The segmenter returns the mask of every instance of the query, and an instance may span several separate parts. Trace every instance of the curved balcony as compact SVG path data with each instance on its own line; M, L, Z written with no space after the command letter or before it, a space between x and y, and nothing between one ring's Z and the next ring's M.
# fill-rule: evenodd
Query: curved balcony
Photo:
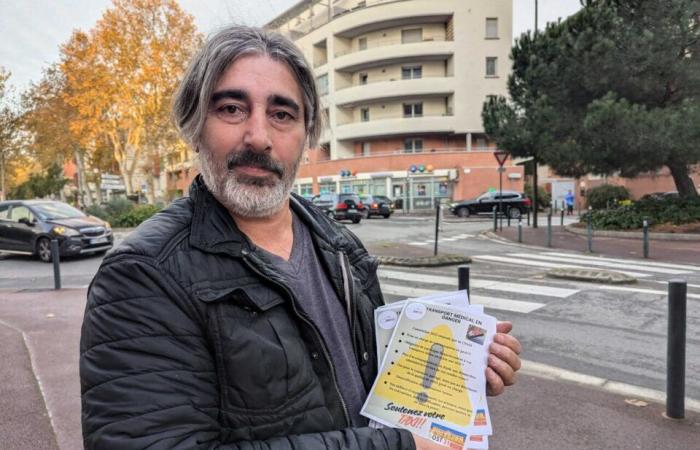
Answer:
M335 131L335 138L341 140L364 139L374 137L397 135L408 135L420 133L451 133L455 132L456 121L454 116L450 115L444 115L442 116L428 116L413 118L400 118L377 120L365 122L355 122L336 126Z
M428 78L385 81L349 87L335 92L334 97L335 105L349 107L374 101L387 100L406 97L419 97L442 96L454 94L455 90L455 82L453 77L426 77Z
M424 41L415 43L397 44L376 47L339 56L335 60L335 66L336 70L341 71L353 72L368 68L385 65L392 63L397 64L405 62L413 62L419 59L424 61L437 60L445 60L454 54L454 41Z

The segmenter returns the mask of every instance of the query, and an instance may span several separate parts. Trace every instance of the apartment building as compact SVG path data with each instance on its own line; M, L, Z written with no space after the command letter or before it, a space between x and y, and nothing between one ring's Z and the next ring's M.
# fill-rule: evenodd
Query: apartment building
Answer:
M302 50L314 69L326 123L319 148L307 150L294 187L298 193L308 196L325 192L351 192L389 196L403 201L408 209L432 208L436 199L459 199L471 197L499 185L498 165L493 155L495 146L483 132L481 113L484 101L491 95L506 95L512 34L512 0L303 0L266 24L265 28L277 31L292 39ZM503 188L523 191L523 168L508 162L503 177ZM181 183L192 176L180 176Z

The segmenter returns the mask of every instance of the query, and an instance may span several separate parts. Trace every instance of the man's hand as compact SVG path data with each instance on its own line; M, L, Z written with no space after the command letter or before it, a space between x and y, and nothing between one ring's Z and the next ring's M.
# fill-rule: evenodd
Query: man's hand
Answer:
M508 334L512 329L512 322L498 322L496 329L497 332L490 347L490 353L488 357L488 365L486 369L487 391L487 395L494 396L499 395L504 392L505 386L509 386L514 384L516 380L516 371L520 369L521 363L519 356L522 347L518 340L512 336Z
M428 439L421 437L417 435L413 434L413 438L416 446L416 450L445 450L446 447L436 443Z

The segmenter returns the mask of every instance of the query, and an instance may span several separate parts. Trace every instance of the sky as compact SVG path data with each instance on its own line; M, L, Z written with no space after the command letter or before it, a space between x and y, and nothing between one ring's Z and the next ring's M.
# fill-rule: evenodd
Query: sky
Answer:
M89 30L111 4L111 0L0 0L0 65L12 73L9 82L16 94L41 78L43 69L59 59L59 46L68 40L74 29ZM206 34L228 23L234 22L251 25L262 25L297 2L299 0L179 0L180 6L194 16L197 27ZM580 0L539 0L539 27L543 28L546 22L566 17L580 9ZM515 37L534 27L534 0L513 0L513 33ZM467 0L472 1L493 1L489 0Z

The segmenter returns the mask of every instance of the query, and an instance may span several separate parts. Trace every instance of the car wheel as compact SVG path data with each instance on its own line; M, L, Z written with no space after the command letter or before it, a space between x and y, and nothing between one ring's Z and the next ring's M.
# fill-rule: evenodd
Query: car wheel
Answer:
M356 224L360 223L361 219L361 217L357 216L359 217L353 217L352 219L352 223Z
M45 237L40 237L37 242L37 247L36 251L38 256L41 261L48 263L52 261L51 252L51 243L49 239Z
M471 211L466 207L462 207L457 210L457 215L462 218L467 218L471 215Z
M388 214L384 214L383 216L385 219L389 219L391 215L389 212Z
M511 208L509 209L508 210L508 216L512 219L518 219L520 218L522 214L519 208Z

